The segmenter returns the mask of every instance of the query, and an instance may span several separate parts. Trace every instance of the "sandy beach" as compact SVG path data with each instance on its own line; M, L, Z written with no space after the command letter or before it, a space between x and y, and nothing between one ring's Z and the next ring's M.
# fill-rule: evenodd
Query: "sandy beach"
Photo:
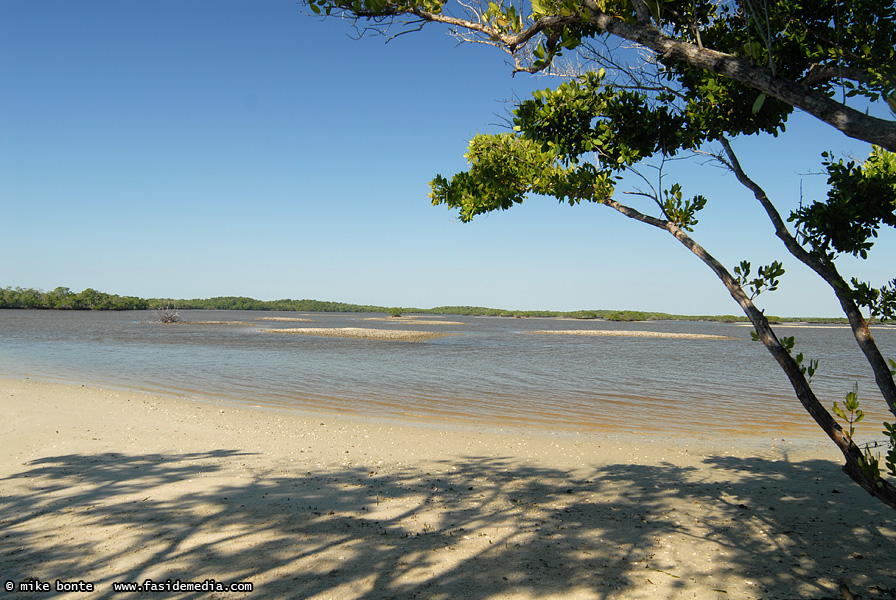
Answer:
M170 590L128 596L163 598L259 598L774 599L835 597L841 581L866 598L896 597L896 514L869 497L840 472L837 454L822 441L788 440L767 431L755 440L585 434L382 422L331 414L319 415L91 387L0 379L0 430L0 572L5 585L56 586L57 580L94 591L14 593L9 598L113 598L115 584L151 580ZM250 582L252 591L173 591L177 585Z

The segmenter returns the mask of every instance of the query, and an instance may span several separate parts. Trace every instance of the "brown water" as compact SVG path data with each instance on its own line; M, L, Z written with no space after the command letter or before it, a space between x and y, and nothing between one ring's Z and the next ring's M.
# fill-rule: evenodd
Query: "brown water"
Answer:
M153 312L81 312L0 310L0 375L107 386L281 408L348 413L372 418L440 421L500 426L592 431L603 430L716 436L749 432L772 436L818 436L817 429L800 406L783 374L760 343L750 341L749 327L734 324L669 322L621 323L590 321L472 317L423 317L462 324L420 324L370 320L370 314L310 314L239 311L189 311L181 315L191 321L225 321L231 324L157 324ZM881 420L888 417L869 369L846 326L779 327L779 335L797 337L797 350L821 361L813 386L826 405L842 399L856 381L868 416L860 427L871 439L879 434ZM261 330L292 327L356 327L437 331L458 335L417 343L349 339L268 333ZM531 330L593 329L713 335L729 339L698 339L532 335ZM877 328L873 332L886 357L896 357L896 328ZM308 318L313 322L270 321L270 317Z

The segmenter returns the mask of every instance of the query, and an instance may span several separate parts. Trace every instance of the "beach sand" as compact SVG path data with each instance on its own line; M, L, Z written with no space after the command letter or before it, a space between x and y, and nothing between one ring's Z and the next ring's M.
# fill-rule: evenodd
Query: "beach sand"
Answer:
M231 599L266 598L773 599L834 597L841 581L866 598L891 598L896 592L896 522L893 511L874 501L840 472L836 454L821 441L783 440L767 433L759 440L545 433L527 430L394 424L330 414L318 415L87 387L0 379L0 549L0 574L15 585L28 579L93 583L94 592L6 594L10 598L112 598L115 581L252 582L252 592L167 592L123 597Z

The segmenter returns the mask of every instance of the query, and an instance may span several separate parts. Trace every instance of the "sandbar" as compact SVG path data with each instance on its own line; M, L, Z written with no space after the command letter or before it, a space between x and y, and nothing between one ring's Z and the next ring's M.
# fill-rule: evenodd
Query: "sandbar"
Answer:
M771 599L835 597L841 581L866 598L886 597L895 586L896 528L891 510L873 500L839 471L836 453L821 441L783 440L765 425L755 438L708 439L571 433L387 422L341 415L265 409L213 401L18 379L0 379L0 529L3 539L0 566L4 581L90 582L95 593L10 594L14 597L114 598L113 584L124 582L252 582L252 592L165 592L152 598L261 599L487 598L492 599Z
M307 318L293 317L259 317L258 320L267 321L293 322L314 322L314 319Z
M421 342L457 334L423 331L400 331L383 329L348 327L340 328L310 327L308 328L295 328L265 329L261 330L268 333L289 334L372 340L412 342Z
M386 317L366 318L363 320L372 321L379 321L397 323L419 325L467 325L467 323L456 321L452 321L432 319L425 319L411 316L413 317Z
M254 323L242 321L220 321L222 320L192 321L183 320L172 323L167 323L165 324L184 325L255 325Z
M709 334L699 334L666 332L631 330L606 330L576 329L574 330L541 330L524 332L528 334L547 335L603 336L606 337L641 337L662 338L685 339L711 339L722 340L741 339L728 336Z

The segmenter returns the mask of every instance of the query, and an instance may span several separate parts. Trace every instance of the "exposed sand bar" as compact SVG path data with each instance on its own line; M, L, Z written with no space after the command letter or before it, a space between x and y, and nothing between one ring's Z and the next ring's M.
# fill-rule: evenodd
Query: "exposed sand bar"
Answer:
M889 597L874 591L896 589L894 512L873 501L839 471L836 454L820 442L787 442L767 434L760 439L637 438L407 425L247 407L92 388L0 379L0 533L0 570L4 580L83 581L96 585L94 594L13 594L8 597L114 598L113 581L252 581L253 593L147 593L138 597L223 599L323 598L658 599L739 600L834 597L841 580L868 599Z
M314 320L309 318L291 317L259 317L258 320L267 321L293 322L314 322Z
M164 323L167 325L255 325L255 323L248 322L242 321L178 321L174 323Z
M372 321L380 321L405 324L422 325L467 325L467 323L456 321L425 319L414 317L381 317L377 318L366 318L363 320Z
M420 342L449 336L457 334L423 331L400 331L385 329L361 328L352 327L336 328L310 327L312 328L297 328L265 329L261 330L269 333L304 335L375 340L411 342Z
M689 339L712 339L721 340L740 339L733 337L709 334L698 334L648 331L626 330L586 330L544 330L524 332L528 334L549 335L603 336L608 337L641 337L664 338Z

